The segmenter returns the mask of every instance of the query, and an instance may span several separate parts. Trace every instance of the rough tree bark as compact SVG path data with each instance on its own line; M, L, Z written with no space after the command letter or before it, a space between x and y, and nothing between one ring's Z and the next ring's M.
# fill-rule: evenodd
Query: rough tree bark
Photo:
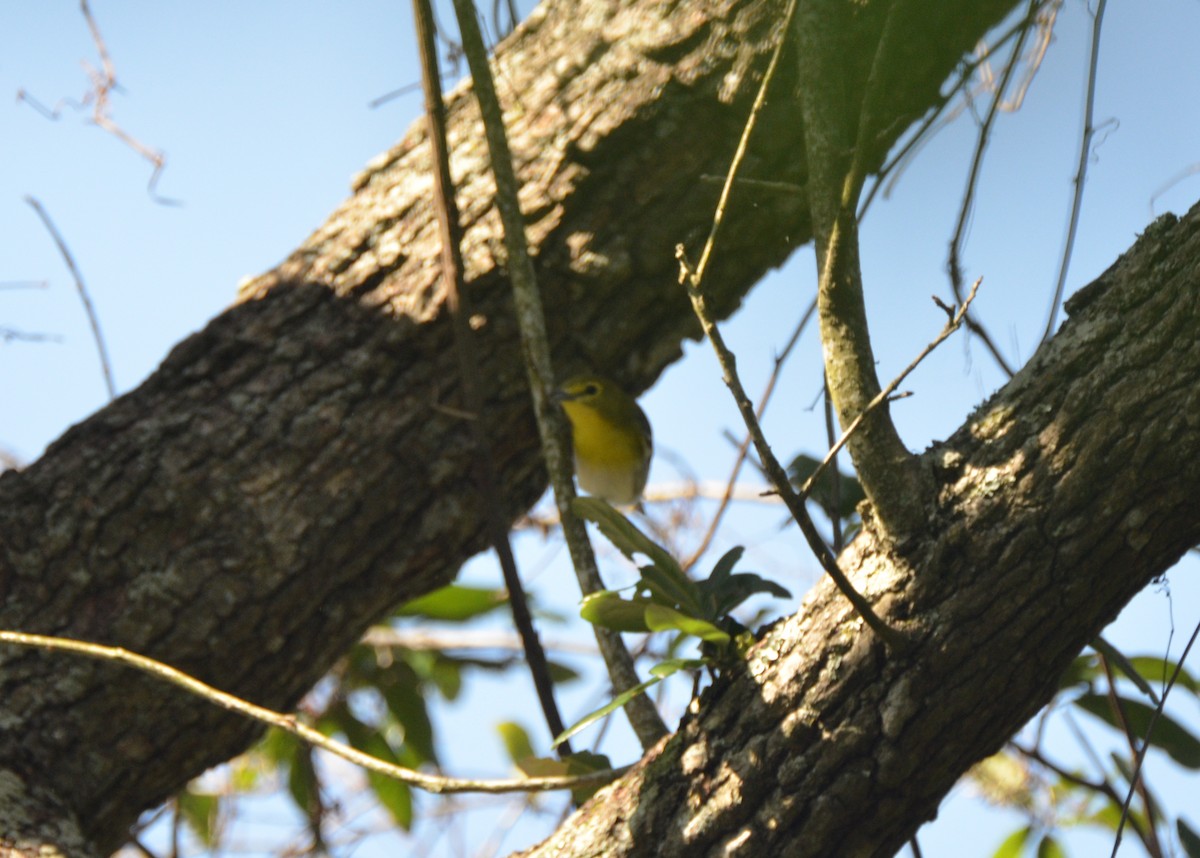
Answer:
M482 542L481 503L469 483L465 428L452 411L457 390L440 285L424 135L415 130L357 179L354 196L277 269L245 286L243 301L176 348L148 382L68 432L34 466L0 476L0 627L86 638L144 652L265 705L289 707L384 608L445 583ZM1001 716L957 722L956 739L978 738L933 754L924 726L978 704L980 670L1011 676L1012 710L1032 712L1068 644L1065 631L1034 663L1010 670L999 629L973 667L960 646L992 598L1011 611L1021 592L1061 595L994 571L1017 565L985 537L1030 503L1075 480L1051 446L1040 447L1027 421L1052 417L1050 392L1027 413L1017 410L978 423L987 445L958 444L938 468L948 488L936 510L940 535L899 549L860 542L861 569L907 561L864 587L889 594L922 635L924 661L887 659L847 625L839 603L822 590L804 616L782 626L753 663L753 674L728 686L718 701L763 700L755 726L721 740L707 714L629 783L665 786L642 793L626 784L582 815L625 825L635 847L666 813L681 813L685 770L727 810L701 813L670 842L716 843L761 811L793 836L823 808L868 793L854 774L869 765L895 794L874 807L852 836L885 839L930 814L955 769L996 745ZM496 71L526 192L523 200L562 369L590 365L642 386L679 354L679 341L697 330L674 277L673 245L703 236L717 187L701 177L722 174L774 37L782 3L767 0L604 3L556 0L539 10L500 50ZM6 648L0 652L0 845L98 855L115 848L138 813L248 742L256 728L119 667ZM507 492L498 502L514 517L543 489L495 234L484 145L466 89L451 97L451 138L468 243L466 250L493 441ZM910 0L919 13L886 123L865 161L876 166L898 135L939 97L939 86L965 51L1017 3ZM804 194L755 190L739 194L709 279L711 306L728 314L757 277L811 237ZM780 78L744 175L804 185L805 167L789 76ZM900 799L894 772L909 764L899 746L810 741L866 718L855 706L863 689L886 695L888 736L940 763L913 806ZM1145 544L1122 581L1131 593L1188 540L1165 511L1196 474L1177 466L1144 502ZM1142 485L1126 475L1112 504L1081 488L1058 532L1043 531L1056 574L1071 582L1085 520L1129 510ZM778 811L766 778L731 798L736 770L781 749L793 760L779 771L808 770L827 779L824 799ZM1100 610L1057 617L1047 636L1071 627L1075 649L1122 600L1111 593ZM866 4L846 54L869 66L882 4ZM1022 378L1068 395L1071 368L1040 357ZM811 683L785 643L799 636L827 671ZM955 706L928 710L934 680L954 689ZM1006 551L1029 552L1030 524ZM1060 422L1042 429L1078 441ZM948 598L970 582L971 601ZM1025 453L1004 452L1015 439L1029 444ZM841 661L854 681L838 686ZM1150 433L1149 412L1131 415ZM621 798L642 795L636 814ZM1194 398L1174 413L1197 414Z
M815 588L798 614L777 624L757 645L742 674L722 682L693 702L684 725L626 777L602 791L528 856L892 856L936 809L942 797L969 766L995 750L1051 697L1067 664L1131 598L1200 539L1200 242L1199 204L1181 221L1164 216L1108 271L1066 304L1071 318L1010 383L977 410L952 437L923 454L922 464L939 489L926 511L927 531L903 545L886 544L873 519L840 560L885 618L912 634L917 646L902 656L887 652L827 579Z

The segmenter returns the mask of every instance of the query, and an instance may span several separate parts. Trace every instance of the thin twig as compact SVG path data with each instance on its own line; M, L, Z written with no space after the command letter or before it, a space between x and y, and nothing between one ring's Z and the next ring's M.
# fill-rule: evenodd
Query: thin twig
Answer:
M1038 0L1030 0L1029 10L1019 31L1016 43L993 93L989 108L980 126L956 224L949 245L947 268L952 289L956 302L963 303L963 276L960 258L968 221L973 210L976 191L985 153L989 144L992 128L1001 106L1005 92L1019 62L1027 38L1035 19L1034 14ZM967 316L968 329L979 338L1003 372L1011 378L1015 372L984 326Z
M1060 307L1077 231L1080 214L1084 183L1086 177L1091 145L1096 129L1093 124L1100 37L1107 0L1098 0L1091 29L1087 86L1085 98L1084 121L1081 133L1077 171L1073 180L1074 190L1063 254L1045 329L1041 341L1045 342L1052 336Z
M686 286L696 314L721 363L725 383L731 391L771 482L784 500L821 565L871 628L893 648L900 649L909 644L902 634L888 626L875 614L870 605L855 589L839 568L837 561L819 534L804 505L792 489L785 472L767 443L734 367L735 362L707 308L701 288L705 272L718 236L732 189L789 33L797 2L790 0L785 15L781 34L761 83L730 166L713 218L713 222L698 264L692 267L681 244L675 252L680 263L680 282Z
M526 358L526 367L541 443L569 550L580 586L585 595L604 588L584 525L570 507L575 495L565 444L566 433L565 418L549 399L554 377L548 345L544 312L526 242L524 222L518 200L518 187L499 103L473 4L468 0L453 0L460 31L484 125L496 187L495 201L501 219L518 324ZM639 684L636 668L618 633L595 625L594 630L615 690L619 692ZM636 695L624 708L643 747L648 749L669 732L651 701L644 695Z
M1121 816L1114 839L1112 858L1116 858L1120 843L1123 828L1129 816L1129 809L1137 784L1140 780L1140 774L1146 753L1150 745L1150 739L1158 718L1164 710L1167 698L1182 671L1185 660L1200 634L1200 623L1194 630L1178 661L1170 679L1164 688L1160 700L1153 713L1149 722L1139 750L1135 757L1130 787L1122 806Z
M623 774L628 767L583 775L500 779L471 779L433 775L386 762L328 737L319 731L298 721L295 715L281 713L249 702L213 687L192 676L159 661L119 647L96 644L72 639L0 630L0 642L25 647L74 653L102 661L121 663L174 685L223 709L280 729L308 743L366 769L396 779L416 788L437 794L472 792L493 793L540 792L604 784Z
M751 433L747 432L737 446L735 461L728 478L718 506L699 545L682 567L686 571L692 567L709 548L724 514L727 509L736 489L736 481L743 465L752 439ZM814 298L800 320L784 348L774 360L774 365L755 411L756 420L761 421L773 393L781 369L794 348L816 309L816 299Z
M37 199L26 195L25 200L37 213L56 244L75 282L76 287L91 327L110 401L116 398L116 390L108 354L98 318L81 274L67 245L48 214Z
M415 26L422 67L428 134L434 154L435 204L440 230L442 278L447 290L446 304L451 315L463 402L465 409L478 417L485 412L478 383L479 361L474 349L469 320L471 313L462 283L464 269L461 254L462 232L450 168L446 131L445 106L441 88L430 0L413 0ZM467 420L472 435L475 478L482 497L489 536L501 567L515 624L522 640L535 689L552 739L566 730L557 706L549 667L528 607L528 602L511 547L507 522L502 520L498 479L491 446L483 420ZM568 742L558 744L560 756L573 753Z
M1116 691L1116 683L1109 661L1103 652L1097 654L1107 682L1107 700L1119 727L1126 741L1132 758L1137 758L1139 751L1139 739L1129 720L1121 701ZM1135 789L1141 798L1147 821L1149 839L1144 841L1149 855L1153 858L1162 858L1162 847L1158 840L1154 805L1144 782L1139 777L1130 780L1131 789ZM1144 741L1148 744L1148 737Z
M1000 49L1011 39L1028 26L1028 17L1024 16L986 49L986 53L976 60L962 64L960 72L955 82L931 112L892 157L888 159L878 171L874 182L859 208L857 218L861 222L877 194L886 186L885 198L889 195L905 165L917 149L943 128L948 126L962 111L962 105L943 118L943 113L959 92L965 89L976 71L985 61L986 57ZM969 102L971 95L969 91L966 98Z
M695 276L687 263L683 248L676 248L681 265L681 279L686 282L694 311L715 351L723 372L724 381L731 391L756 448L763 471L797 523L809 546L825 570L867 624L892 648L902 650L909 645L902 633L886 625L874 612L870 604L854 587L839 567L836 559L816 528L801 498L792 487L785 471L767 443L735 368L735 362L707 308L702 292L693 285Z
M1080 787L1096 793L1107 798L1115 805L1120 803L1121 797L1113 786L1106 778L1098 781L1093 781L1068 770L1048 759L1036 747L1028 748L1010 740L1009 745L1013 750L1049 770L1062 779ZM1131 818L1130 823L1141 840L1145 843L1145 832L1137 818Z
M885 403L908 394L893 395L898 387L919 364L946 339L961 327L965 320L970 306L977 294L982 281L982 277L976 279L966 299L957 311L944 305L936 296L932 298L950 317L942 330L916 357L911 363L871 400L863 411L852 421L800 489L799 494L801 498L806 498L821 475L871 411Z

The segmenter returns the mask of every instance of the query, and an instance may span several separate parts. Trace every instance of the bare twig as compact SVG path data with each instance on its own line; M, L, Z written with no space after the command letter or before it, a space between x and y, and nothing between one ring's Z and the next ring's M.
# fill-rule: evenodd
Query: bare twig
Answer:
M963 303L963 273L960 259L968 222L974 206L974 198L987 146L990 141L991 131L1004 99L1004 94L1020 60L1025 43L1035 19L1035 13L1038 0L1030 0L1029 10L1018 32L1017 40L1001 74L1000 80L993 93L989 108L980 126L964 192L954 231L949 244L947 268L955 301ZM968 329L979 338L1001 369L1010 377L1015 372L986 329L968 315L967 320Z
M735 361L708 310L702 293L696 285L696 275L687 263L683 248L676 248L681 265L681 280L685 281L696 314L706 335L712 344L722 370L725 383L729 387L754 443L763 471L797 523L809 546L825 570L869 626L892 648L902 649L908 646L908 641L900 632L886 625L874 612L870 604L853 586L838 565L837 560L818 532L801 498L792 487L785 471L768 444L734 367Z
M1129 748L1131 758L1137 759L1139 755L1139 738L1129 721L1123 705L1116 691L1116 682L1108 659L1103 652L1099 652L1098 657L1106 678L1108 703L1111 709ZM1139 776L1130 780L1131 791L1135 790L1141 798L1147 821L1148 837L1144 841L1148 854L1153 858L1163 858L1162 847L1158 839L1155 806L1143 780ZM1142 742L1148 745L1149 735Z
M103 661L121 663L178 687L223 709L280 729L304 741L364 768L401 781L413 787L437 794L472 792L499 793L540 792L605 784L628 769L616 769L577 776L565 776L495 779L471 779L433 775L386 762L328 737L319 731L298 721L295 715L282 713L259 706L222 691L166 664L123 648L96 644L72 639L0 630L0 642L25 647L68 652Z
M719 525L736 489L736 481L743 465L752 439L751 433L747 432L737 446L735 461L727 481L717 509L714 513L700 544L682 566L685 571L691 568L709 548ZM815 297L800 320L784 348L775 359L773 368L755 411L756 420L761 421L772 395L781 369L794 348L816 309Z
M82 276L68 247L48 214L37 199L26 195L25 200L37 213L56 244L75 282L76 287L91 327L110 401L116 398L116 390L108 354L99 321Z
M453 0L460 31L484 125L496 187L496 203L501 218L518 323L526 357L526 367L541 441L568 547L582 591L587 594L604 588L584 526L570 507L575 495L565 444L566 433L565 418L550 401L554 378L546 333L544 312L528 250L510 151L486 51L471 0ZM619 692L637 685L639 681L633 661L617 632L595 626L595 633L614 687ZM648 749L667 733L666 727L650 699L638 694L624 708L643 747Z
M144 144L124 130L112 117L110 100L112 92L119 90L115 68L105 42L89 6L89 0L81 0L80 7L99 56L101 69L97 69L85 62L84 67L92 87L79 102L63 98L55 108L47 108L22 89L17 92L17 101L24 101L48 118L56 121L61 111L61 105L65 104L77 109L82 109L91 103L93 107L91 121L95 125L115 137L153 165L153 171L147 187L148 192L154 200L160 204L174 206L181 205L180 201L162 196L157 193L157 184L166 163L165 153Z
M1047 320L1041 341L1045 343L1053 334L1059 311L1078 227L1083 192L1092 142L1096 129L1093 124L1100 37L1107 0L1098 0L1094 14L1090 36L1090 43L1087 86L1086 91L1083 127L1081 131L1077 171L1073 180L1074 190L1063 254Z
M910 364L870 401L862 413L852 421L800 489L799 494L801 498L806 498L824 471L862 423L867 414L884 403L908 395L904 394L895 395L895 391L908 375L934 350L946 339L961 327L965 320L970 306L977 294L982 281L982 276L976 280L962 305L956 310L945 305L934 295L933 299L949 316L948 321L941 331L917 356Z
M1112 858L1116 858L1121 840L1123 827L1129 818L1129 808L1138 783L1140 782L1140 775L1146 753L1150 745L1150 739L1158 718L1164 710L1167 697L1177 681L1189 652L1200 634L1200 623L1194 630L1177 663L1173 673L1163 690L1160 700L1154 711L1146 730L1146 734L1142 739L1141 746L1135 757L1129 790L1122 805L1121 815L1114 839Z
M440 231L442 278L447 290L446 304L452 317L455 349L465 408L477 417L483 414L483 400L477 381L478 359L474 351L469 321L470 313L462 286L463 270L461 251L462 232L450 168L446 134L445 107L441 88L430 0L413 0L414 16L422 66L428 134L434 154L435 202ZM473 442L475 480L483 497L488 533L501 567L515 624L522 640L534 685L552 739L566 730L555 700L553 684L546 658L530 613L527 600L510 544L507 523L501 519L497 475L490 443L482 419L468 420ZM558 745L562 756L573 753L568 742Z

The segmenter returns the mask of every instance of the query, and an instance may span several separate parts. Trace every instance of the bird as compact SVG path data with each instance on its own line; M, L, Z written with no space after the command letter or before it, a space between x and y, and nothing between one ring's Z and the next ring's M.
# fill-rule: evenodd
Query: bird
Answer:
M580 489L615 506L633 506L639 503L646 484L653 450L652 430L646 415L632 396L613 380L595 375L580 375L567 380L553 397L560 403L571 425L576 475Z

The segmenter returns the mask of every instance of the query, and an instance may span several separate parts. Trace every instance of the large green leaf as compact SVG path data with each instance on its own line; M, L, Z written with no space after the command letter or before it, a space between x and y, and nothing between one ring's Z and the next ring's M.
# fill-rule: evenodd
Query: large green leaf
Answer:
M397 616L417 616L439 621L463 622L489 612L507 603L508 595L504 590L451 584L407 602L396 611Z
M688 616L672 608L657 604L652 604L645 607L645 621L652 631L665 631L676 630L697 637L714 644L727 645L731 639L729 634L706 620Z
M1179 764L1190 769L1200 769L1200 740L1175 720L1164 713L1160 713L1154 723L1154 728L1149 740L1150 744L1166 752ZM1131 729L1138 737L1145 738L1147 730L1154 715L1155 709L1139 701L1119 696L1120 704ZM1076 705L1120 730L1121 726L1112 710L1107 696L1098 694L1085 694L1076 700Z
M650 604L648 599L638 597L631 599L623 598L617 591L605 590L590 594L581 601L580 616L593 625L621 632L636 632L645 633L651 631L645 620L645 607Z

